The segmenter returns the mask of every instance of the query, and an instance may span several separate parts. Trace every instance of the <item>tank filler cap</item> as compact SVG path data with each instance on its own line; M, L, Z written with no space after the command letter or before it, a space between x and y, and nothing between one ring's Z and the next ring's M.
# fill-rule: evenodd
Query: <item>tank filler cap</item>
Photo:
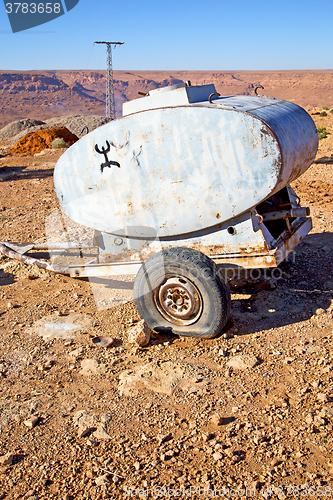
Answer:
M149 91L148 95L150 96L166 92L180 88L184 88L186 86L184 82L176 84L169 86L160 88Z

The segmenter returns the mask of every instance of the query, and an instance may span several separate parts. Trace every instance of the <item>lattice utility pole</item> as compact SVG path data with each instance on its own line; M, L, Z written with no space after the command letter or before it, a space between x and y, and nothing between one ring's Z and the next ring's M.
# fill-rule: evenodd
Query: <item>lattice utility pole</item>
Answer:
M122 45L125 42L112 42L98 41L93 44L106 44L106 64L107 62L106 71L106 117L110 117L113 121L115 118L115 110L114 87L113 71L112 58L112 46Z

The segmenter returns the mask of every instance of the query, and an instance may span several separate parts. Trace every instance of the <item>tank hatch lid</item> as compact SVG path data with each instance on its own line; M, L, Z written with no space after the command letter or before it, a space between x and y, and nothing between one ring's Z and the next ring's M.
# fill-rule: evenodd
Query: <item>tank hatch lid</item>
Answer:
M225 109L234 109L240 111L246 112L250 112L265 107L274 105L285 102L284 100L261 96L241 95L234 95L228 96L214 97L211 104L208 100L199 104L201 104L204 106L209 106L213 105L220 108Z
M174 85L152 90L144 97L123 103L123 116L147 110L167 107L172 106L181 106L208 101L210 95L217 92L216 91L214 84L210 84L197 86L186 86L185 83L180 83Z

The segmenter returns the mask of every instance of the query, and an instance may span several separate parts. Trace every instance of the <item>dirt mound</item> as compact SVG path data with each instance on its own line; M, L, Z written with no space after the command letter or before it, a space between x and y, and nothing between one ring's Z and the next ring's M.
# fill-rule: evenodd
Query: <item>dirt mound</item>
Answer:
M65 127L73 134L79 137L87 132L85 130L81 133L83 128L87 127L89 132L110 121L110 119L102 116L92 115L66 115L49 119L44 122L40 122L41 124L24 129L10 136L13 144L20 140L26 133L46 129L57 127ZM0 138L2 132L0 129Z
M37 126L43 125L46 123L44 122L39 120L31 119L25 119L21 120L15 121L9 124L0 130L0 137L7 138L13 137L23 131L27 131L29 128Z
M74 144L78 139L78 137L70 132L67 128L63 127L53 127L55 128L46 129L28 133L13 146L10 150L11 153L22 154L32 154L40 152L51 147L49 144L57 138L63 138L65 142L69 145Z

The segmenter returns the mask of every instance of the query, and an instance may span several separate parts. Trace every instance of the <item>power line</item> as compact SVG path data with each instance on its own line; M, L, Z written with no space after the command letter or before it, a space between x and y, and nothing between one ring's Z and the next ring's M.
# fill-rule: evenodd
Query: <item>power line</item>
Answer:
M112 60L112 46L114 47L124 44L124 42L115 42L97 41L93 44L106 44L106 117L110 117L113 121L115 118L115 108L114 87L113 69Z

